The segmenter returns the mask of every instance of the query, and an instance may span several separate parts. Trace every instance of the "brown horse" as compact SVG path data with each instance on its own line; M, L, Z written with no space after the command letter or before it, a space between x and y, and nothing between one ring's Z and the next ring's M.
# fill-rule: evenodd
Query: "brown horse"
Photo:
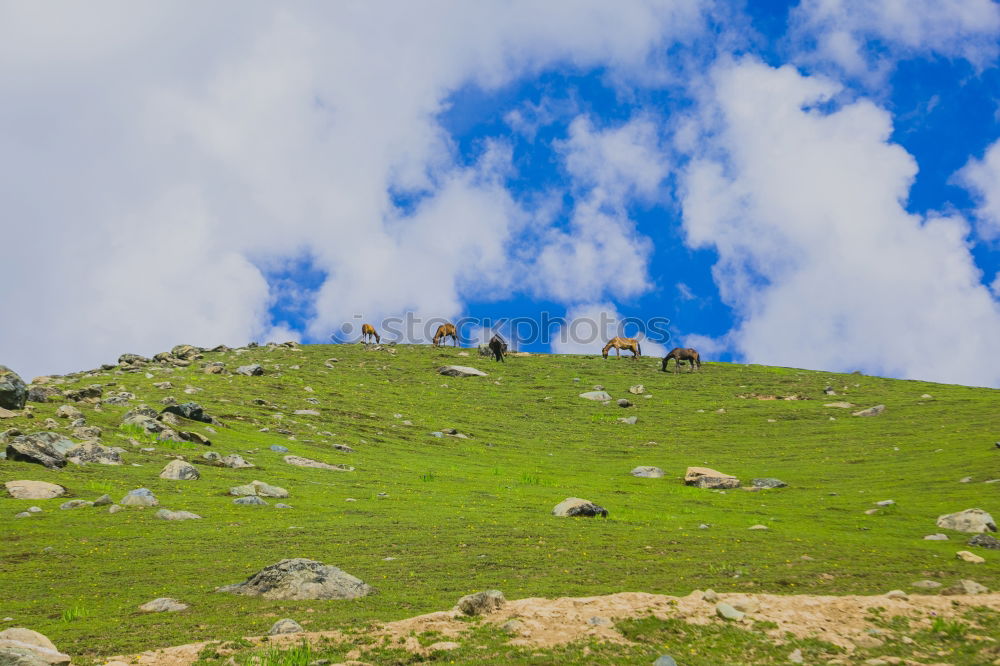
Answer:
M690 372L694 372L696 366L700 370L701 365L699 352L692 348L674 348L663 358L661 369L665 373L667 370L668 360L675 359L675 373L679 371L680 362L685 360L689 362L691 368Z
M454 346L458 346L459 342L456 327L450 323L446 323L439 326L433 338L433 342L434 346L438 346L446 341L449 336L454 340Z
M612 347L616 350L617 356L621 359L620 350L625 349L631 351L635 360L641 356L641 349L638 340L634 339L619 337L613 337L602 350L603 358L608 359L609 351Z
M362 340L367 343L373 337L376 343L380 343L380 336L372 325L365 323L362 327Z

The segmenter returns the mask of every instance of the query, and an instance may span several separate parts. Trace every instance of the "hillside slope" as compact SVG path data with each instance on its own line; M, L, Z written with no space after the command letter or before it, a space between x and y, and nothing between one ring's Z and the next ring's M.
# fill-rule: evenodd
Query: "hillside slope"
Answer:
M71 464L55 471L27 462L0 461L0 482L27 479L60 483L69 495L49 500L0 499L0 615L44 633L68 654L111 655L179 643L265 633L277 617L295 617L309 630L364 626L370 620L393 620L450 607L462 594L499 587L508 598L582 596L634 591L686 596L693 588L776 593L876 594L930 577L946 585L970 577L992 589L1000 588L1000 552L964 545L968 536L949 531L949 541L926 541L939 515L978 506L1000 517L1000 483L984 483L1000 477L1000 391L772 367L705 363L700 373L660 373L659 360L539 355L509 358L506 364L427 346L308 345L205 352L184 368L154 362L68 376L49 383L62 392L100 383L104 405L68 401L57 395L0 425L34 433L53 417L64 435L73 430L55 411L67 403L81 410L88 426L99 426L103 445L124 447L123 465ZM378 594L351 601L268 601L214 592L280 559L302 556L338 566L377 588ZM166 396L195 401L223 425L187 422L183 429L204 434L212 443L162 442L121 423L125 413L144 403L159 411ZM155 519L155 509L58 508L68 499L120 498L136 487L150 488L165 509L193 511L203 519L178 522ZM742 478L778 477L789 487L755 492L690 488L681 481L688 466L707 466ZM291 496L259 507L234 505L228 489L254 480L284 487ZM556 519L550 510L566 497L587 498L610 510L608 519ZM161 480L159 471L176 455L196 463L202 478L194 481ZM192 606L184 612L143 614L136 607L156 597L174 597ZM242 454L255 468L233 469L207 465L205 451ZM626 408L578 398L596 384L636 404ZM435 368L451 363L480 367L489 377L445 378ZM354 467L353 471L301 468L284 462L285 454ZM628 471L641 464L661 467L665 478L635 478ZM987 559L984 565L959 561L954 553L968 549ZM880 403L888 409L876 417L853 417L852 412ZM263 376L232 375L237 366L261 364ZM106 398L121 390L135 394L126 404L109 405ZM31 504L43 509L29 518L12 519ZM225 363L222 374L206 374L203 365ZM853 409L823 406L834 401L851 402ZM435 435L450 427L467 436ZM643 383L645 396L627 391ZM617 420L636 415L634 426Z

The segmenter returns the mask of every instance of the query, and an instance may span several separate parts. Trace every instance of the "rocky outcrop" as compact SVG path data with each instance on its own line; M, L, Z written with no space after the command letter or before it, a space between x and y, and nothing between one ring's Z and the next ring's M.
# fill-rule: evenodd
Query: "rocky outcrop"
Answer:
M503 594L500 590L488 590L468 595L459 599L456 607L462 613L469 616L475 616L488 614L496 611L500 609L506 604L506 600Z
M352 599L366 596L375 592L373 588L359 579L334 566L303 558L296 558L284 560L266 567L243 582L218 588L217 591L249 596L257 596L273 600L338 599Z
M938 527L968 533L997 532L997 526L991 515L984 510L974 508L955 513L939 516L936 523Z
M18 374L6 366L0 365L0 408L15 410L23 409L28 398L28 387Z

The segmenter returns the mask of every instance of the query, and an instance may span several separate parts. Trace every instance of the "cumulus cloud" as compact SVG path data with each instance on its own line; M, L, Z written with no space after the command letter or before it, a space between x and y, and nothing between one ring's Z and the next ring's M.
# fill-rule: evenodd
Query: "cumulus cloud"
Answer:
M975 213L978 224L978 232L984 239L994 240L1000 237L1000 139L987 148L982 159L972 158L958 174L958 181L970 190L977 201Z
M1000 32L1000 6L992 0L803 0L790 14L791 33L802 50L801 61L825 67L831 63L849 76L876 84L893 68L895 60L923 55L935 55L967 59L979 68L997 57Z
M0 333L2 358L27 374L69 370L112 359L123 350L152 353L179 342L232 344L271 333L267 305L276 293L260 269L288 257L305 257L326 278L314 293L309 335L321 337L358 311L373 319L408 309L438 316L455 316L471 292L503 297L524 260L513 256L525 217L501 184L511 159L502 144L489 144L473 167L459 166L455 147L439 120L451 94L467 85L490 89L558 65L607 69L622 81L641 69L653 49L702 33L702 3L659 0L613 5L603 2L450 2L381 4L229 2L141 6L122 0L94 3L3 3L0 7L0 195L3 208L7 271L25 277L22 287L0 292L0 306L7 315ZM540 264L555 271L554 258L568 258L573 268L556 282L552 297L576 300L595 287L586 270L623 272L606 256L635 256L641 242L617 211L608 212L598 200L574 217L572 233L550 238L554 254ZM643 288L645 263L627 265L622 284L629 293ZM395 196L418 202L412 210L397 207Z
M712 270L723 299L742 320L728 337L736 352L752 362L841 370L859 369L886 375L1000 387L1000 306L987 289L968 249L968 223L955 216L909 214L903 207L918 165L906 151L889 141L892 128L889 113L862 99L826 113L821 104L839 93L839 86L830 80L804 76L792 67L773 68L750 59L717 66L712 75L712 100L700 115L705 124L704 147L683 173L683 225L691 247L713 247L720 257Z
M666 352L662 344L651 341L644 333L637 322L620 314L615 306L609 302L598 302L578 305L568 310L564 319L564 323L555 330L550 346L552 352L559 354L592 354L599 353L606 343L613 337L629 337L639 339L642 356L663 356ZM627 351L625 356L632 356Z

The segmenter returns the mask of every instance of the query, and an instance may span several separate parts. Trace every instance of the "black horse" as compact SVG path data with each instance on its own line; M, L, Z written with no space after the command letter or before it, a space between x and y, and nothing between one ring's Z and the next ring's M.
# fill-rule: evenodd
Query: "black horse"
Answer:
M504 362L504 356L507 352L508 347L507 344L499 334L496 334L489 340L488 347L493 354L496 361Z
M691 368L690 372L694 372L696 366L700 370L701 365L699 352L692 348L674 348L663 358L661 369L665 373L667 370L668 360L675 359L675 373L679 371L680 362L685 360L689 362Z

